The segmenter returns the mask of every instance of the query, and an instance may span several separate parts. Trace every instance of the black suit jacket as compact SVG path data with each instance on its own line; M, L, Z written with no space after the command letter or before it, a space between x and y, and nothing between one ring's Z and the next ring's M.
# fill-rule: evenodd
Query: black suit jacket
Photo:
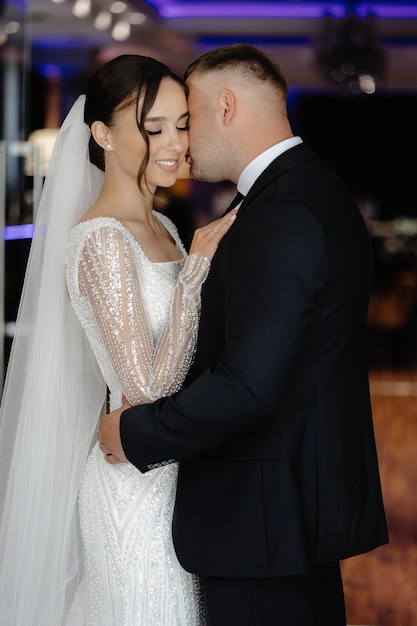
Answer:
M202 311L196 357L184 391L149 405L132 408L121 415L121 438L127 457L142 471L179 459L180 463L173 527L174 546L184 569L206 575L227 576L265 576L290 575L307 571L313 564L335 561L370 550L388 541L381 491L369 395L366 345L368 300L371 286L372 259L368 233L353 197L337 174L305 143L280 155L257 180L240 208L236 222L220 244L202 291Z

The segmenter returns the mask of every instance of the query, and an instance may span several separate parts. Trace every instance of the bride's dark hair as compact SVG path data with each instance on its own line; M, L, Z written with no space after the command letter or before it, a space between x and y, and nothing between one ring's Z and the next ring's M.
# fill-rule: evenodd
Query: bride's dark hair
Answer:
M149 159L149 139L144 127L144 122L155 101L162 79L169 78L179 84L187 97L187 87L181 78L170 70L168 66L152 58L139 55L126 54L116 57L99 68L92 77L87 89L84 116L84 122L91 128L93 121L102 121L108 128L112 126L115 113L126 108L136 101L137 119L138 128L147 146L147 154L140 165L137 178L140 189L142 180L146 181L145 174ZM91 136L89 143L89 153L91 162L104 172L105 168L104 151Z

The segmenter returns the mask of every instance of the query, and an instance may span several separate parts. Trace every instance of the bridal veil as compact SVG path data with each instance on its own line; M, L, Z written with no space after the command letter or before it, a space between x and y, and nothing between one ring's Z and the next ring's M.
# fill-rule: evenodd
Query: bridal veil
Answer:
M88 161L89 128L83 122L85 96L80 96L65 120L57 138L42 195L27 267L0 411L0 623L15 626L61 626L81 575L80 542L77 512L77 495L80 475L95 436L96 428L105 402L106 388L93 355L66 294L65 279L65 256L68 233L97 197L104 175Z

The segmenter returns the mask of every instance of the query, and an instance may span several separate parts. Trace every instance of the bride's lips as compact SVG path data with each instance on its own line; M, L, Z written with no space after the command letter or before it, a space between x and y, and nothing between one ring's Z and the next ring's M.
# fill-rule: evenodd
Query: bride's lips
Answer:
M156 161L158 165L163 171L171 173L174 172L178 169L178 159L161 159Z

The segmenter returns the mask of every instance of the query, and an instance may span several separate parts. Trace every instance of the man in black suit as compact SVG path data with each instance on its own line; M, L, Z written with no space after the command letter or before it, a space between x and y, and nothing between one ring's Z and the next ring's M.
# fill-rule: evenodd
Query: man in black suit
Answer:
M110 463L128 459L143 472L168 462L179 461L178 487L173 523L173 538L177 555L184 568L202 576L208 626L341 626L347 624L339 561L388 542L375 445L369 393L366 344L368 300L371 286L372 256L367 230L353 197L339 176L300 137L293 137L286 110L287 84L278 65L257 48L241 44L218 48L197 59L185 73L189 90L191 175L212 182L230 179L244 196L234 225L220 243L202 292L202 313L195 361L183 391L152 404L116 411L103 418L99 438Z

